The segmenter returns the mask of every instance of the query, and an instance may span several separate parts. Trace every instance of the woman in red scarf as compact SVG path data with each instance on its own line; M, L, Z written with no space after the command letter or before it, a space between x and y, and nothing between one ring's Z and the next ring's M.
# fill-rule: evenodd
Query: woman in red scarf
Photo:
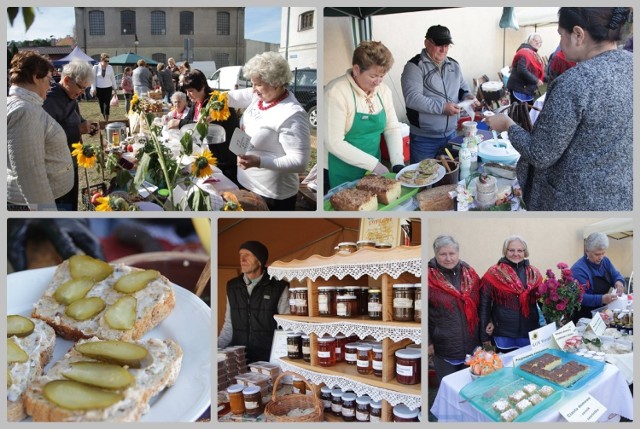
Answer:
M428 356L433 359L435 369L439 382L445 376L464 368L465 355L472 353L475 347L480 345L479 329L481 325L478 314L478 307L480 295L480 279L475 270L466 263L459 259L459 245L451 236L441 235L436 238L433 244L435 256L428 262L428 334ZM490 329L486 334L492 334Z
M525 346L530 343L528 335L530 331L540 327L540 322L536 300L536 291L543 281L543 277L538 269L530 265L528 258L529 254L526 242L520 236L511 236L504 241L503 248L503 256L496 265L490 267L481 280L482 288L480 304L480 321L485 324L494 323L494 340L498 350L507 351ZM481 332L480 336L482 343L488 343L491 337Z

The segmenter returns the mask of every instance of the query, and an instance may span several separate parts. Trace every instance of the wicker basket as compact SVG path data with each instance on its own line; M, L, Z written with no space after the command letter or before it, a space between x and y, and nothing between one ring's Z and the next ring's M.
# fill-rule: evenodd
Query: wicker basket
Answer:
M309 395L303 394L291 394L283 396L280 398L277 397L277 391L279 383L283 376L288 375L294 376L303 380L309 390L314 391L313 388L305 378L293 372L285 371L278 376L274 383L272 401L266 405L264 412L267 422L320 422L324 421L324 404L316 394ZM313 408L313 412L306 415L297 417L287 416L288 413L296 408L300 408L304 409Z

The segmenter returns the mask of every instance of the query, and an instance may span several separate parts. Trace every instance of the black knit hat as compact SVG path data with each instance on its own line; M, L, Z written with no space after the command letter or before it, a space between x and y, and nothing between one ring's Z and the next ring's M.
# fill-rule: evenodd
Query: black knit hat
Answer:
M437 46L448 45L453 43L450 31L447 27L439 25L435 25L430 27L427 32L425 37L432 40Z
M245 249L251 252L258 260L263 268L265 267L268 259L268 250L265 245L258 241L247 241L240 246L240 249Z

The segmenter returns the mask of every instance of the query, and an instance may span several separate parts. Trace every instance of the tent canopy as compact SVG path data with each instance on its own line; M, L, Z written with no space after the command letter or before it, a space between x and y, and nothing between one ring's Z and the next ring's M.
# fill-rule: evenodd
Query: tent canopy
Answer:
M338 8L330 7L324 7L324 16L331 17L341 17L348 16L363 19L375 15L382 15L391 14L412 12L437 9L444 9L440 7L431 8L433 7L336 7Z
M609 237L617 240L629 237L633 237L633 222L631 218L612 218L597 222L585 227L583 232L583 236L585 239L592 233L597 232L601 232L605 234Z
M133 65L137 63L141 59L145 61L149 65L154 66L158 64L155 60L137 54L131 53L125 53L127 54L122 54L111 57L109 61L111 65Z
M95 60L86 54L77 46L68 54L68 55L62 58L53 61L54 66L60 66L68 63L72 61L77 59L83 61L89 62L91 64L95 64L96 62Z

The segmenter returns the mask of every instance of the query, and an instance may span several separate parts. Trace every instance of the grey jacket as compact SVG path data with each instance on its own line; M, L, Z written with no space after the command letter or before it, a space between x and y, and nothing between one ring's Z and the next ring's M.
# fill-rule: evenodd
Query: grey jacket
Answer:
M464 80L460 66L454 59L447 57L441 69L437 67L427 55L426 49L408 61L403 70L401 77L401 84L406 106L407 117L410 123L410 133L417 135L432 138L439 138L447 136L457 128L457 116L448 116L444 114L444 108L447 102L457 103L463 100L470 92L468 85Z
M152 74L150 70L145 66L139 66L133 70L132 75L132 80L134 88L139 87L145 87L149 90L153 88L152 81Z
M544 106L530 134L517 125L509 127L509 138L514 147L521 155L517 168L518 179L523 189L524 199L529 210L556 211L631 211L633 207L633 178L632 174L633 130L633 55L623 49L606 52L578 64L558 77L549 85Z
M175 90L174 83L172 77L171 71L165 68L157 73L158 80L164 94L173 93Z

